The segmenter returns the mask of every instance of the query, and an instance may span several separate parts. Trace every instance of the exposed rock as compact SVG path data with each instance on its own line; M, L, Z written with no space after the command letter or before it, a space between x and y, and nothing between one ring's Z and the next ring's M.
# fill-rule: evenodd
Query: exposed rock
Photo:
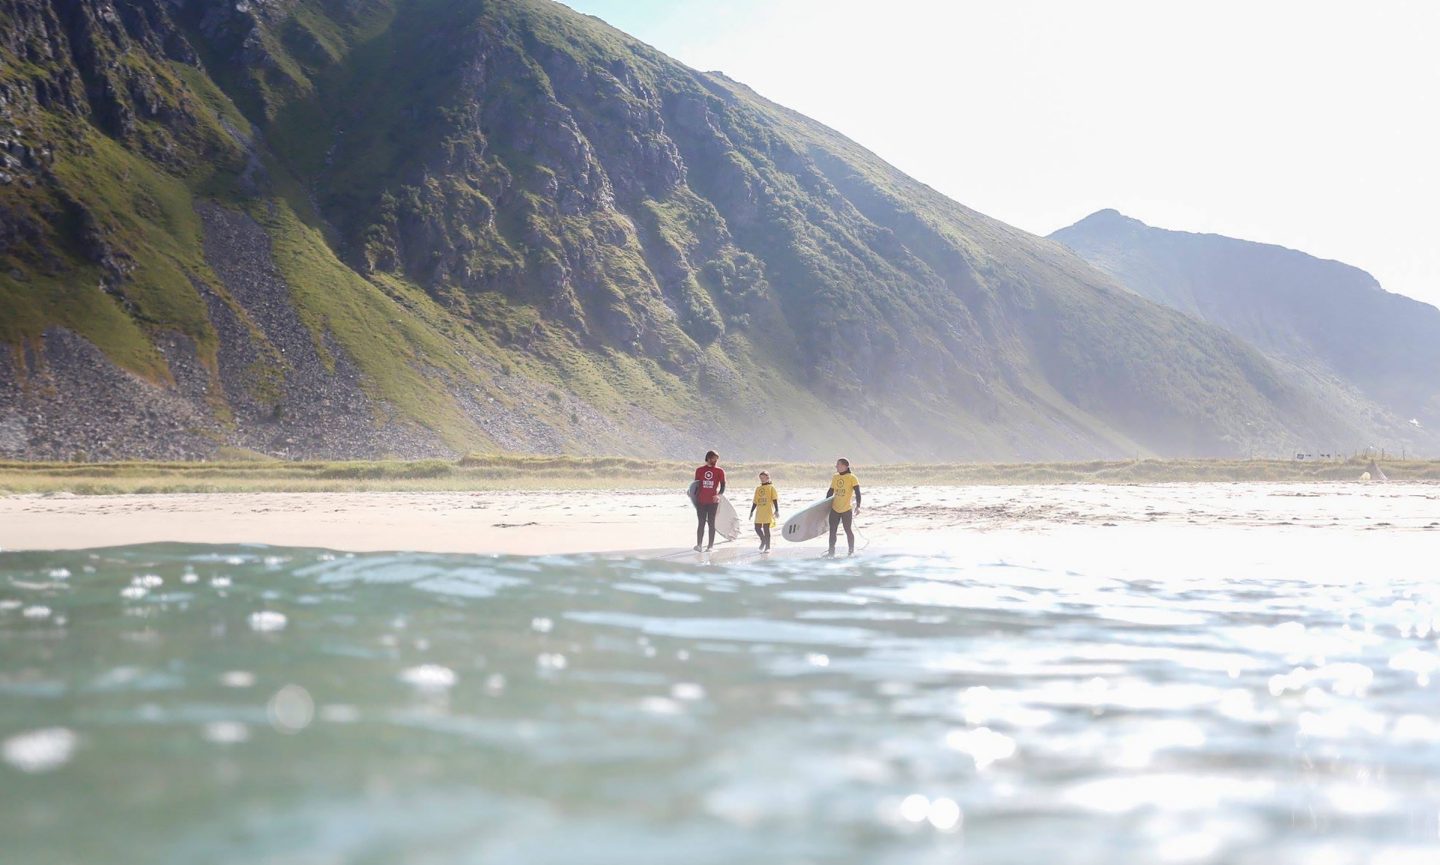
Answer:
M203 458L212 455L217 447L216 422L182 393L207 376L197 368L192 347L182 338L166 337L167 359L182 384L180 390L143 380L114 366L92 344L65 330L56 328L46 332L37 351L31 353L27 371L16 368L13 355L0 355L0 454L12 458L55 460L109 460L132 458L165 460Z
M235 414L234 439L243 446L280 456L301 458L374 457L389 455L410 458L445 455L452 453L435 434L412 423L397 422L393 408L376 403L364 390L361 375L345 351L329 338L323 343L332 365L322 361L313 332L299 319L289 291L271 256L270 238L249 216L213 205L199 208L205 231L205 255L239 310L229 307L211 288L202 289L220 337L220 378Z

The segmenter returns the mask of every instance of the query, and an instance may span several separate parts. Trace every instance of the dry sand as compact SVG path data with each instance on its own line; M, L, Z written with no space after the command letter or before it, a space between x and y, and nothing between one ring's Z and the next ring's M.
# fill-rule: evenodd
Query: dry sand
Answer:
M1227 560L1297 562L1353 568L1419 557L1440 561L1440 485L1431 483L1347 484L1286 484L1178 483L1128 486L1072 485L874 488L865 491L866 507L857 522L862 553L963 553L994 561L1064 563L1103 560L1116 567L1137 547L1218 568ZM69 494L21 495L0 498L0 550L91 548L153 542L252 543L361 552L386 550L511 554L620 553L681 560L693 557L694 512L678 490L627 491L431 493L273 493L77 496ZM754 539L748 532L735 542L718 546L708 561L723 562L754 557ZM776 556L819 555L825 541L789 544L776 537ZM781 489L786 512L813 499L817 492ZM748 508L748 490L735 497L743 518Z

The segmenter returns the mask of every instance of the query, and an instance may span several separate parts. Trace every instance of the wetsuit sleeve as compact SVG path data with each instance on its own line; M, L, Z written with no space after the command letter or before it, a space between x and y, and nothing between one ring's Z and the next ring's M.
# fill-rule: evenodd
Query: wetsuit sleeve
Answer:
M724 470L716 468L720 475L717 490L717 495L723 495L726 489L726 482Z
M854 506L857 511L861 506L861 490L860 486L857 482L853 488L854 500Z

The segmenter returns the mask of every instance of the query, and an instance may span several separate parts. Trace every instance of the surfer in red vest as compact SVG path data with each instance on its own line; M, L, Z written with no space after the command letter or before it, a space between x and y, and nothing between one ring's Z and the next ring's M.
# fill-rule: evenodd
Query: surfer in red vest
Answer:
M705 454L705 464L696 469L695 478L697 485L695 499L698 521L695 551L701 551L701 545L707 524L709 529L707 550L713 548L716 530L715 523L719 504L718 499L725 490L725 472L718 467L719 454L712 450Z

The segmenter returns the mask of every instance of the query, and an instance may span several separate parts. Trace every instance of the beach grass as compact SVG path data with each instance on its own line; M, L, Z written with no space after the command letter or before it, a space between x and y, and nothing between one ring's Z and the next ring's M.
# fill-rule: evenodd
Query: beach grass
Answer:
M684 488L696 467L688 462L618 457L471 455L457 460L281 461L237 451L220 460L204 462L0 462L0 494L72 493L79 494L228 493L259 492L345 492ZM1066 483L1141 484L1180 482L1357 482L1369 464L1368 458L1328 461L1255 460L1142 460L1033 463L960 463L855 465L862 484L885 486L1045 484ZM768 469L781 489L824 488L834 468L828 464L736 462L723 465L734 489L748 491L760 469ZM1440 481L1440 460L1388 460L1378 463L1391 480Z

